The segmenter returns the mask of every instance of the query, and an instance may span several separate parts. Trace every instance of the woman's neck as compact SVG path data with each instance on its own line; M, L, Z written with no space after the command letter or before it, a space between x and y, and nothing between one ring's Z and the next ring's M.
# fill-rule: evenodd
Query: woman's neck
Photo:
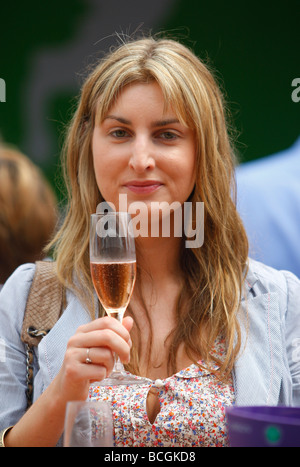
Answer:
M141 281L143 282L146 277L151 277L152 283L156 287L173 278L180 279L181 272L180 269L180 262L181 238L168 238L160 237L158 238L141 238L137 239L137 262L138 268L141 274Z

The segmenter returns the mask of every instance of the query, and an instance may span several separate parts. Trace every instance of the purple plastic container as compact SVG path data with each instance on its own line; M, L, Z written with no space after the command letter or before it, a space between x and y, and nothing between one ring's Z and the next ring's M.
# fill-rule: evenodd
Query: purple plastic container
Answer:
M231 447L300 447L300 407L284 407L254 406L250 407L235 406L226 408L226 415L229 437L229 442Z

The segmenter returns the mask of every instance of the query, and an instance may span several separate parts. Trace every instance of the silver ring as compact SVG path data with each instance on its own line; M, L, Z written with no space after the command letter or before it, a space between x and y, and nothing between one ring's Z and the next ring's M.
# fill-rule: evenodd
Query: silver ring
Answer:
M87 355L85 363L87 364L91 364L92 362L93 361L89 358L89 354L90 350L91 349L87 348Z

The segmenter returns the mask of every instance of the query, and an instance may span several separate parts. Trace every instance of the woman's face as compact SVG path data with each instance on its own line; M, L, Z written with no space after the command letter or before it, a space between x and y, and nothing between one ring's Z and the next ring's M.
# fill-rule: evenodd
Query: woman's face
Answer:
M142 201L148 204L152 202L166 202L170 204L177 200L182 204L187 200L193 189L195 182L195 139L193 131L181 124L172 108L166 110L162 92L158 84L153 82L149 84L135 83L124 88L106 116L103 122L95 126L93 133L92 144L93 161L97 185L105 201L112 202L117 210L119 205L119 194L126 194L128 206L135 201Z

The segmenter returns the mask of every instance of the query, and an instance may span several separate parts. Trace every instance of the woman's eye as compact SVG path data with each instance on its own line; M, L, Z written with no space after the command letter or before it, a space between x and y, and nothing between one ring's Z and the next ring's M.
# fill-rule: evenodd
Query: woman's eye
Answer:
M112 132L111 133L112 136L116 138L123 138L128 137L128 132L125 130L121 129L117 129Z
M169 141L177 138L177 135L173 132L169 131L165 131L160 134L160 138L165 139L163 140L167 140Z

